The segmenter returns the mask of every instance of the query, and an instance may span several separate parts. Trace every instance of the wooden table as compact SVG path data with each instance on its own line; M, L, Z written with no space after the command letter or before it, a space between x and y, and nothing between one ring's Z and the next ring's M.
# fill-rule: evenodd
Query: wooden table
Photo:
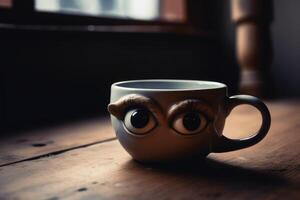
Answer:
M228 153L216 154L210 154L204 162L187 163L183 165L157 166L144 165L133 161L116 140L113 131L107 118L91 120L66 126L30 132L0 140L0 199L49 199L53 200L64 199L145 199L153 200L160 199L256 199L300 199L300 101L294 100L282 100L268 103L272 116L272 124L270 132L264 140L257 145L243 150ZM243 106L230 116L225 131L230 137L239 137L244 133L248 133L256 129L259 124L259 115L253 110Z

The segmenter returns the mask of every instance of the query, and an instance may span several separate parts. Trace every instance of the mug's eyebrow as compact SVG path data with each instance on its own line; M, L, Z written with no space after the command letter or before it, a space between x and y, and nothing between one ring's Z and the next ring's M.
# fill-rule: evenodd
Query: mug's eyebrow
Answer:
M212 120L214 118L216 111L207 103L201 100L195 99L188 99L179 102L173 105L172 106L169 110L167 116L168 120L171 121L178 115L183 113L195 110L200 112L204 114L210 120Z
M128 110L132 107L144 107L148 109L158 120L162 118L162 111L158 104L153 100L145 96L140 95L136 94L131 94L124 96L115 102L109 104L107 108L109 112L117 118L121 120L125 117L124 116Z

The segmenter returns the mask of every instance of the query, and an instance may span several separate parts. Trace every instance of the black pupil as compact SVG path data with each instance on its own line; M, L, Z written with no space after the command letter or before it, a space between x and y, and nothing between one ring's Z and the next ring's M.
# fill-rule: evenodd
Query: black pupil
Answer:
M138 128L142 128L146 126L148 124L149 120L149 114L147 110L143 109L138 109L136 110L132 113L131 118L130 120L133 127Z
M194 131L195 130L200 126L201 120L199 114L196 112L190 112L186 114L185 114L183 118L183 124L186 129L190 131Z

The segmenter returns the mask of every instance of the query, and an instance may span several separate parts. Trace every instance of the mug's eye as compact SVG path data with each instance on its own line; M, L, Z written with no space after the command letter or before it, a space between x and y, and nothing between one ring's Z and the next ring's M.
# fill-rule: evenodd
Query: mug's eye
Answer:
M152 114L146 109L140 108L136 109L133 109L127 112L124 119L124 124L127 129L131 132L135 134L145 134L153 129L156 125L156 121Z
M172 126L178 132L182 134L186 134L186 135L199 133L200 132L207 126L207 121L206 117L202 114L196 111L191 111L193 112L189 112L182 114L175 118L175 119Z

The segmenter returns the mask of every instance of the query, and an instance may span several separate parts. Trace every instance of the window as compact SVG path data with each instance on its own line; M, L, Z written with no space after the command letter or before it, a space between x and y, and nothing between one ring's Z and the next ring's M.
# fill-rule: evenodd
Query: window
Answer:
M60 13L82 15L86 15L106 17L115 18L132 19L143 20L154 20L177 21L182 21L184 18L184 0L35 0L35 9L38 11ZM166 4L170 9L163 9Z

